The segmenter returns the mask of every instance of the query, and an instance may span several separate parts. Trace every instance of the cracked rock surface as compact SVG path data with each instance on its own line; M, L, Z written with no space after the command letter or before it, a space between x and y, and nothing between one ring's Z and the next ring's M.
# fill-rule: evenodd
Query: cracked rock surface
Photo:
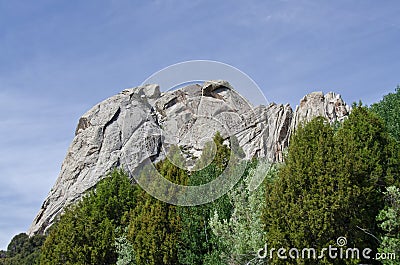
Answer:
M284 105L272 103L267 106L254 107L225 81L208 81L201 85L191 85L172 91L161 93L158 85L147 85L124 90L120 93L107 99L93 107L79 119L74 138L68 150L57 180L47 197L28 231L29 235L45 233L65 207L79 200L87 190L93 187L113 168L120 167L133 174L145 163L149 161L155 162L165 158L170 145L179 145L184 152L184 157L191 161L200 156L205 143L211 140L218 130L225 139L235 135L247 158L264 157L273 162L282 161L282 151L288 146L290 136L298 125L317 116L323 116L330 122L341 121L349 114L350 109L339 95L331 92L325 95L321 92L314 92L305 96L294 112L288 104Z

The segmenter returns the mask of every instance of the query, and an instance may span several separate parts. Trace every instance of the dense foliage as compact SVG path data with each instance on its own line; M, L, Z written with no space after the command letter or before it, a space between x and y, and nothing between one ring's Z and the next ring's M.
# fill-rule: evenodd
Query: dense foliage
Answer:
M359 106L354 109L349 117L335 133L333 128L323 118L318 118L299 128L292 138L285 164L281 170L276 184L266 191L266 200L265 221L269 246L277 248L284 247L289 249L293 247L300 249L307 248L313 248L320 250L336 243L336 239L341 236L347 238L347 247L370 248L376 252L379 243L373 235L378 235L380 231L375 218L384 205L383 198L381 194L385 186L393 185L400 169L398 156L399 151L379 118L365 108ZM285 264L340 264L353 263L355 259L343 260L333 260L326 257L317 260L309 259L296 259L282 260L275 257L275 262Z
M229 216L231 208L228 198L225 196L211 203L205 205L189 207L178 207L157 200L138 187L137 199L139 202L131 212L128 233L128 239L133 245L136 264L206 264L204 263L215 264L215 260L219 259L219 255L214 255L218 251L216 239L211 232L208 222L212 209L219 209L223 216ZM157 164L157 171L165 178L177 184L192 185L200 185L208 182L216 178L226 166L229 160L230 152L229 148L223 144L223 138L217 133L214 139L214 145L207 145L201 157L196 166L203 169L191 173L179 168L179 154L178 149L172 149L173 154L168 155L172 161L166 160ZM210 155L214 155L210 165L203 168ZM145 170L141 173L146 177L147 172Z
M276 177L277 169L266 161L261 160L253 162L245 173L242 180L228 194L232 207L232 213L230 218L221 218L219 209L214 209L214 214L210 220L210 224L213 234L217 235L220 251L220 255L225 264L245 264L250 261L254 264L259 261L257 254L259 248L263 246L266 239L266 234L263 228L262 217L262 213L265 208L265 188L262 182L266 180L267 183L273 183Z
M386 205L385 209L381 210L377 218L380 222L379 226L381 227L384 232L381 238L381 243L379 249L380 253L386 253L384 254L394 253L396 257L400 257L400 189L394 186L390 186L384 194L386 199ZM389 259L381 261L383 264L394 265L400 264L400 260L398 259L394 261Z
M400 142L400 86L397 86L395 93L390 93L383 98L379 103L376 103L371 106L371 109L379 115L384 121L388 129L391 134L396 140Z
M178 264L177 247L179 240L179 233L181 229L181 219L177 212L177 207L158 200L154 198L142 189L138 188L136 198L138 202L134 208L130 211L129 220L128 239L132 244L135 254L135 260L137 264ZM171 181L178 184L184 184L188 181L186 171L177 167L168 160L166 160L157 164L158 171L166 178Z
M0 259L0 264L5 265L18 265L22 264L27 265L31 265L38 264L39 260L40 253L40 249L45 239L45 237L41 235L37 235L29 238L27 234L23 233L20 233L13 238L7 248L7 252L3 252L3 259Z
M121 171L115 170L106 178L99 182L95 189L75 205L67 209L60 219L52 228L43 246L41 255L40 264L115 264L117 260L117 255L115 242L117 235L118 227L123 226L126 218L130 210L135 207L136 203L135 188L131 184L129 178Z
M220 259L217 244L217 240L212 233L208 222L212 212L218 209L222 216L229 217L231 210L231 206L227 195L209 204L196 207L179 207L165 203L154 198L137 185L131 185L128 176L121 171L116 170L108 177L102 181L80 202L66 211L52 228L43 247L41 257L41 264L181 264L213 264ZM161 175L174 183L186 185L198 185L216 178L225 167L229 160L230 150L223 142L223 138L218 134L214 138L216 148L214 159L211 164L199 171L194 171L193 174L176 166L179 159L179 149L171 149L177 153L170 155L172 162L168 159L157 163L156 168ZM139 177L147 178L150 171L145 168ZM205 157L214 151L205 149ZM200 159L199 164L203 163L206 158Z
M231 213L231 205L227 196L225 195L211 203L203 205L188 207L179 207L179 213L182 219L182 230L180 236L180 240L178 256L180 264L219 264L219 258L218 239L212 232L208 222L211 217L212 210L218 210L221 214L221 218L228 218ZM211 164L201 170L192 172L187 185L195 186L210 182L220 175L227 165L229 160L230 152L229 148L223 144L223 139L218 133L214 138L216 149L215 157ZM207 156L212 153L209 146L204 149L204 155L199 161L197 165L202 165L204 161L208 160Z

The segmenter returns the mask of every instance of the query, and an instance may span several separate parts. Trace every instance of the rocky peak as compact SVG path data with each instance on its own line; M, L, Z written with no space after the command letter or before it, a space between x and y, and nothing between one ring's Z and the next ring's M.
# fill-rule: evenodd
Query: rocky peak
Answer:
M333 92L330 92L324 95L323 92L313 92L303 97L300 101L300 105L296 106L295 115L292 124L292 131L302 122L306 122L317 116L321 116L326 117L329 122L333 123L337 121L343 121L348 115L350 111L350 107L344 102L340 95Z
M157 161L165 158L169 146L178 144L185 152L185 156L194 159L200 156L205 143L218 131L226 138L234 134L248 159L254 156L264 157L272 161L283 161L282 151L288 146L290 137L298 124L317 116L324 116L331 122L344 119L351 110L336 93L329 93L325 95L321 92L316 92L306 95L294 112L289 105L275 104L254 107L244 98L226 81L217 80L198 84L189 85L176 90L161 93L158 85L152 84L124 90L120 93L107 99L93 107L79 119L74 138L68 150L57 180L28 231L29 234L44 233L65 207L80 199L85 192L92 187L113 168L121 167L130 172L134 172L148 160Z

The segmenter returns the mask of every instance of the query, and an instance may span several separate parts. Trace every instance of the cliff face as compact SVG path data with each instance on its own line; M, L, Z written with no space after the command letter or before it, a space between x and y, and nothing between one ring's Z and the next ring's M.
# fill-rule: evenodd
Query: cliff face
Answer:
M240 95L226 81L210 81L200 85L192 85L173 91L162 93L157 85L149 85L128 89L96 105L81 117L76 128L75 137L68 150L58 178L29 229L28 234L44 233L53 222L56 216L67 206L81 198L84 193L93 186L112 169L119 166L130 172L135 172L149 159L157 161L165 158L169 148L172 144L180 146L187 158L199 157L203 146L218 131L226 138L235 134L247 158L255 156L267 158L271 161L282 161L282 150L288 146L290 135L299 124L317 116L324 116L331 122L344 119L348 114L350 109L338 94L315 92L305 96L294 112L289 105L275 104L254 107Z

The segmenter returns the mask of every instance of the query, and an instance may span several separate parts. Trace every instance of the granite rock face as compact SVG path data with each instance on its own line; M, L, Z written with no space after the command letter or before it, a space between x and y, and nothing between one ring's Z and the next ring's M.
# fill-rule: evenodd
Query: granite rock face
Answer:
M292 130L296 128L300 123L308 121L317 116L321 116L325 117L332 123L338 121L343 121L348 115L350 111L350 107L344 102L340 95L332 92L330 92L325 95L321 92L314 92L305 96L301 99L300 104L296 108L291 128Z
M247 158L255 156L267 158L271 161L283 161L282 152L288 145L291 134L299 124L317 116L326 117L329 122L341 121L349 114L350 109L338 94L315 92L305 96L294 112L289 105L275 104L254 107L225 81L208 81L201 85L192 85L173 91L162 93L157 85L147 85L125 90L118 94L96 105L81 117L76 128L75 136L68 150L58 178L29 229L28 234L45 233L65 207L79 200L86 191L96 185L112 168L121 167L133 174L147 161L158 161L166 157L170 146L178 144L189 162L200 156L205 143L211 140L218 130L224 138L236 137Z

